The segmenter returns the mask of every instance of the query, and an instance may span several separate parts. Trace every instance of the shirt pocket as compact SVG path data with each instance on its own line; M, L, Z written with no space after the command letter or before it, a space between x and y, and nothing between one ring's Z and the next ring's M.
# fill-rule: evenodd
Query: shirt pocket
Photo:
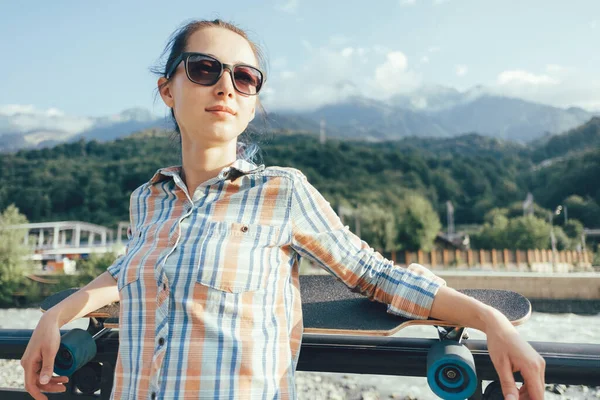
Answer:
M233 222L209 222L197 259L198 270L196 283L229 293L241 293L259 290L267 287L270 274L273 255L277 245L279 233L279 227L270 225Z
M126 252L121 270L117 280L117 285L119 292L128 285L139 280L144 261L152 250L154 246L154 235L155 227L149 226L142 226L135 230L126 246Z

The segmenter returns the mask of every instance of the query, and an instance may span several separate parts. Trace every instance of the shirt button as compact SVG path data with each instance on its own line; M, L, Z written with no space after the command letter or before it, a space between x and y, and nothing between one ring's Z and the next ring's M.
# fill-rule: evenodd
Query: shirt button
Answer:
M245 225L241 227L241 231L243 232L247 232L248 231L248 227Z
M156 399L156 393L154 392L152 392L151 397L152 400Z
M159 344L160 346L164 345L165 341L165 340L162 336L159 340Z
M165 290L167 290L167 286L166 283L163 283L163 290L167 291Z

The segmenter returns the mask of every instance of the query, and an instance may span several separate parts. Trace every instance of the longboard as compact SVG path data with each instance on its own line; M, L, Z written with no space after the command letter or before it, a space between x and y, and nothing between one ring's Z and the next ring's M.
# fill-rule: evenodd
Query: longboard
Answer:
M352 291L342 282L332 275L308 275L300 277L300 283L304 329L305 333L379 336L387 336L394 335L403 328L414 325L425 325L460 328L451 322L432 319L418 320L405 318L387 312L387 304L369 300L366 296ZM464 289L459 291L501 311L515 326L523 323L531 316L531 304L527 298L516 292L504 290L480 289Z

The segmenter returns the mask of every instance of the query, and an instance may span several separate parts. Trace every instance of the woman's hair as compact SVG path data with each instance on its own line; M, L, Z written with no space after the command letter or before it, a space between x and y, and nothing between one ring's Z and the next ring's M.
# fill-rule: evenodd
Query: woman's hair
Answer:
M213 20L193 20L185 24L172 33L167 44L160 58L163 58L166 53L170 53L165 64L150 68L152 73L165 77L168 80L158 88L156 88L157 92L169 82L171 78L167 78L167 74L175 60L182 52L186 51L189 39L196 31L206 28L217 27L227 29L238 34L247 40L255 56L259 63L258 67L262 70L266 79L267 61L263 51L256 43L249 39L247 33L231 23L223 21L219 19ZM238 140L237 145L237 156L248 161L253 161L260 149L256 142L246 143ZM179 141L179 145L181 145L181 131L175 117L174 111L171 107L171 120L174 125L174 130L172 138ZM266 112L259 98L257 98L257 106L260 111L255 114L260 114L263 121L263 127L267 124ZM249 124L247 128L239 137L246 136L250 139L252 129Z

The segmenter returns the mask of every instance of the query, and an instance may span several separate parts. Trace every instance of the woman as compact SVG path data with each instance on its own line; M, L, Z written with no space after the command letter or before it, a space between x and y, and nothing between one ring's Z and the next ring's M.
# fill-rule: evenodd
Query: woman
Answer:
M261 52L243 31L230 24L218 20L191 22L175 33L170 43L171 51L158 83L159 94L169 108L181 139L182 165L159 169L151 179L133 192L130 201L131 232L127 250L104 274L43 315L31 339L21 362L25 370L26 389L35 399L46 399L40 391L63 392L67 377L52 377L47 384L39 376L51 376L54 357L59 345L59 327L109 302L120 300L120 341L112 399L253 398L296 398L294 378L303 331L298 274L300 256L308 257L353 289L388 305L388 312L420 319L431 317L464 323L487 333L490 355L500 376L505 397L543 399L545 362L501 313L446 286L444 281L416 263L405 269L395 266L346 229L327 201L296 168L255 166L236 140L255 116L259 93L265 81ZM513 371L520 371L527 382L518 390L513 379Z

